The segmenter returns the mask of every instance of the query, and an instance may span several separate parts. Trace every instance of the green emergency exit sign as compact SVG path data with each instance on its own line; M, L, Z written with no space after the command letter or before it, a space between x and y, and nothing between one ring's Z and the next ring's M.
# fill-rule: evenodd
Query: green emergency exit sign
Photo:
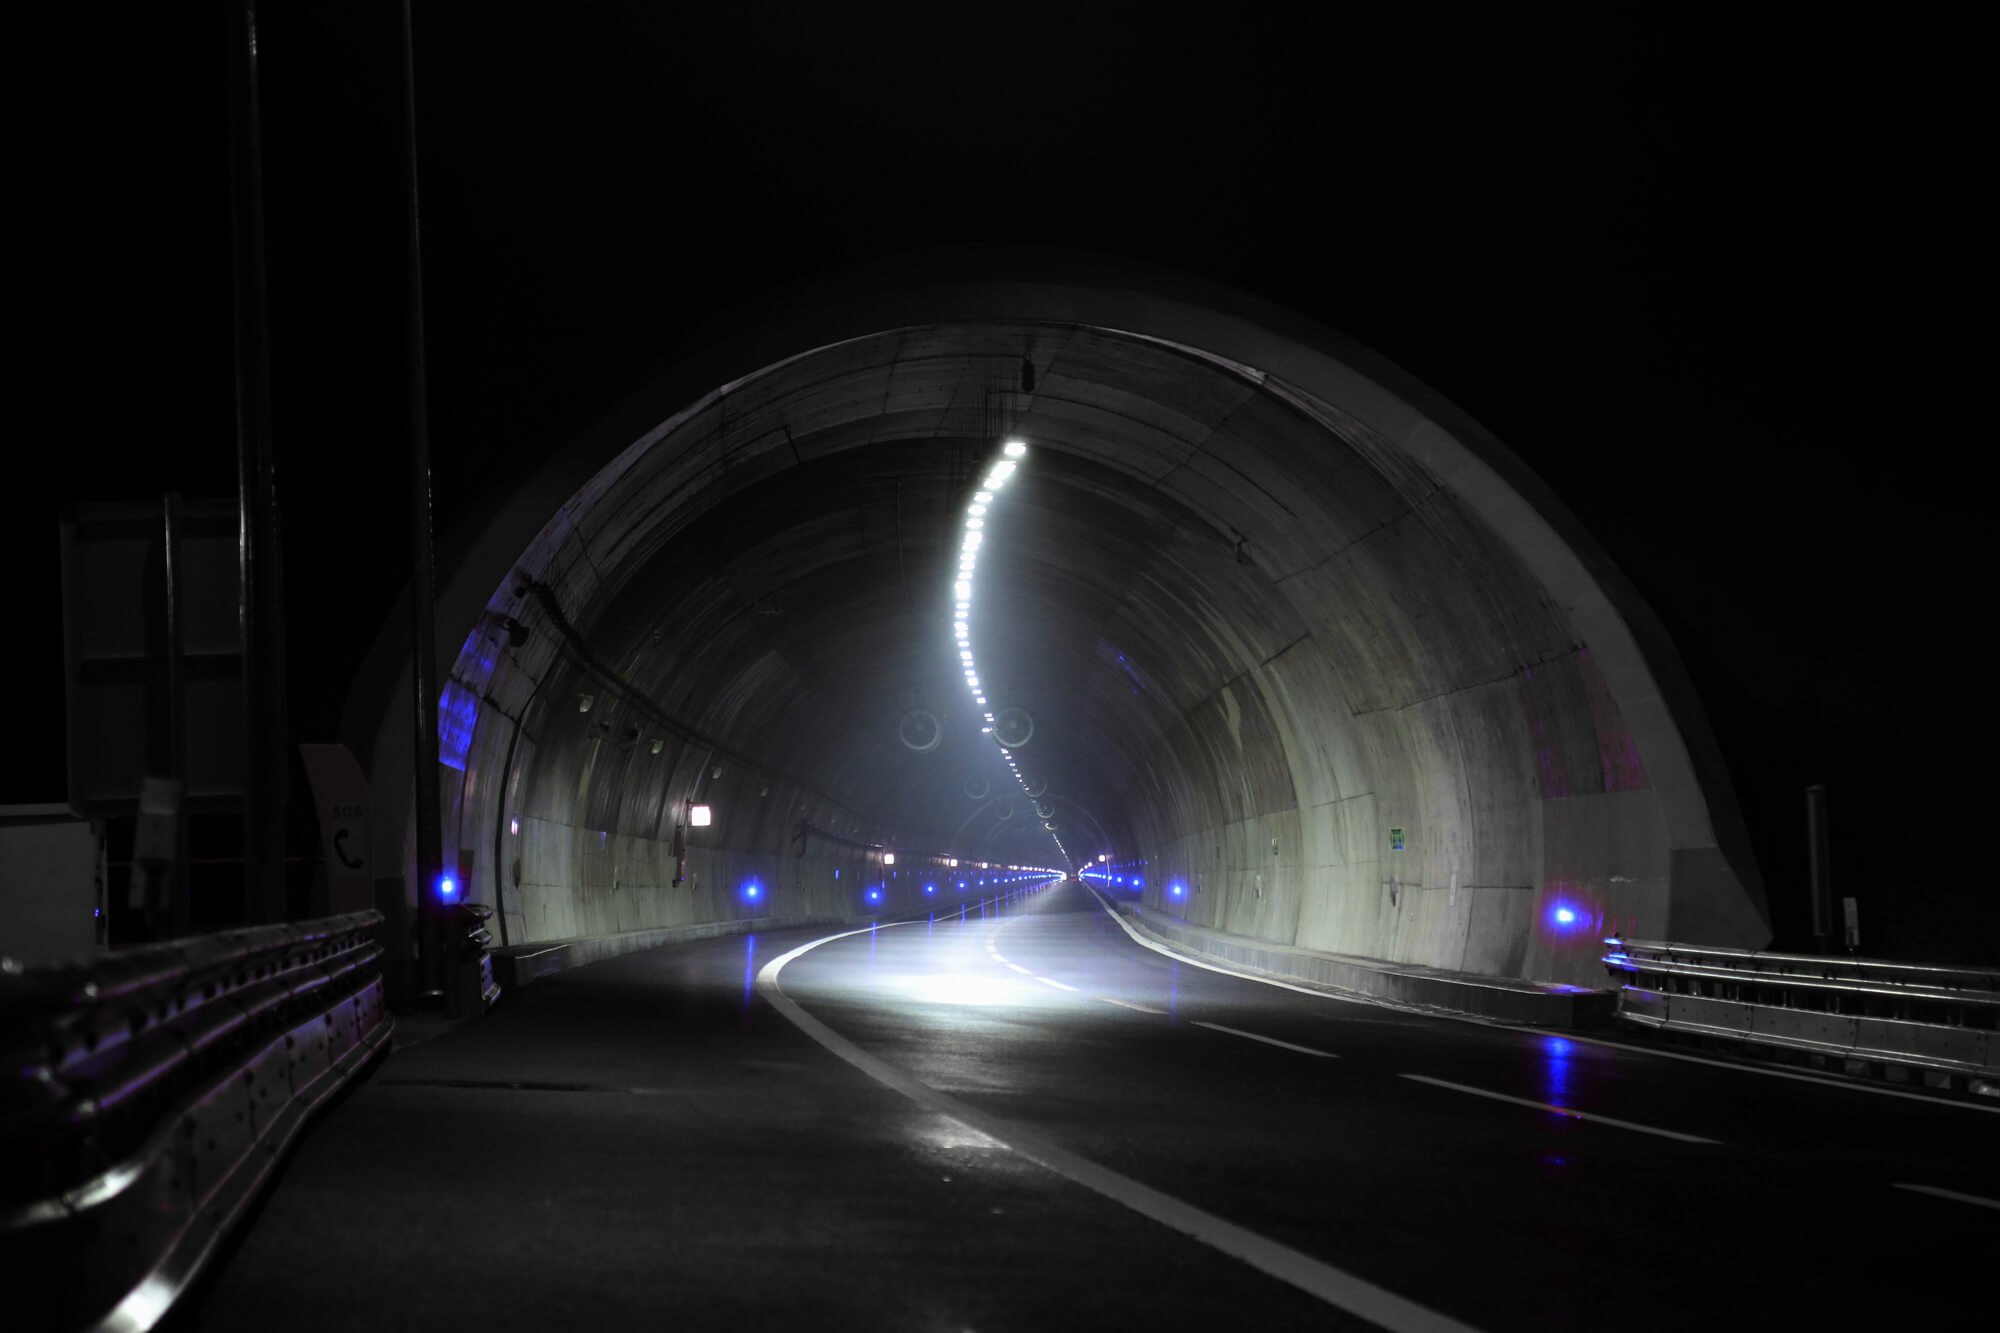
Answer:
M1390 828L1389 833L1391 849L1395 851L1401 851L1405 849L1405 834L1403 828Z

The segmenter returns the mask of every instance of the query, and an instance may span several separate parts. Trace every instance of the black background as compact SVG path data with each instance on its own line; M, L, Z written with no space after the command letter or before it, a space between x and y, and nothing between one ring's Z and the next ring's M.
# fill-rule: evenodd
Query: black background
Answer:
M1379 351L1458 402L1544 475L1637 585L1673 632L1724 745L1786 943L1803 929L1806 784L1832 788L1836 894L1859 896L1868 950L1997 961L1995 897L1973 853L1987 803L1982 754L1985 580L1982 414L1959 406L1979 376L1983 151L1957 55L1970 35L1902 19L1867 30L1625 6L1472 23L1455 7L1387 23L1361 9L1279 7L713 8L601 4L422 6L415 26L440 530L659 366L710 313L856 261L947 243L1066 246L1180 268L1309 313ZM9 521L5 528L17 630L6 657L14 692L0 802L63 799L57 511L75 501L234 493L226 12L221 6L113 5L14 14L8 40ZM263 24L275 433L285 536L294 740L332 737L346 681L407 574L403 511L401 107L396 7L368 3L268 5Z

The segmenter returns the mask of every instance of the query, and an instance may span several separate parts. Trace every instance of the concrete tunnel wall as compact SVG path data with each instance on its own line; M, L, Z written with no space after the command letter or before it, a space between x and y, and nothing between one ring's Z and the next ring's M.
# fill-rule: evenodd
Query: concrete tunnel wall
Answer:
M879 883L890 904L920 901L918 851L1050 865L1021 818L1004 830L960 779L990 757L964 738L916 756L894 738L904 708L967 711L945 668L949 527L992 438L995 400L1035 454L990 534L993 623L975 631L983 675L1038 719L1022 758L1046 779L1069 838L1147 861L1148 901L1196 922L1284 943L1487 973L1594 984L1606 931L1760 946L1769 936L1755 869L1737 838L1726 785L1670 649L1557 504L1524 498L1519 462L1448 413L1358 373L1329 334L1132 291L1010 285L920 290L770 324L729 352L743 372L694 394L685 375L630 404L596 438L628 443L552 505L581 460L556 459L486 531L449 582L440 609L473 630L456 651L447 710L467 739L462 768L447 772L446 845L470 849L472 898L494 902L496 868L513 943L761 913L792 920L867 910L859 891ZM715 801L719 825L689 838L690 884L673 887L673 823L692 796ZM396 798L397 709L378 713L373 768L379 806ZM990 395L1026 354L1041 368L1036 393ZM884 876L858 843L906 847L899 869ZM507 615L534 631L519 651L504 646ZM741 885L755 876L769 896L746 904Z

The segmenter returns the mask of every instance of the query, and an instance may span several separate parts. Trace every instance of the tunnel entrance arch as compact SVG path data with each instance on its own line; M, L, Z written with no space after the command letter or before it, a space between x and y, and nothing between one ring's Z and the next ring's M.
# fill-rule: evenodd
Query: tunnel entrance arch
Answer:
M456 540L439 598L440 652L467 720L446 839L469 852L476 900L563 878L599 877L609 886L538 920L508 902L515 941L614 929L645 918L626 888L653 890L679 805L724 767L763 792L731 830L729 856L673 911L726 915L733 879L776 873L795 824L818 821L860 842L908 835L856 762L822 764L771 739L763 702L793 684L784 653L733 659L703 697L649 716L641 698L611 719L547 730L590 633L604 632L601 673L647 660L622 597L638 570L731 493L782 492L788 472L897 441L966 441L991 423L952 404L974 376L950 363L1037 363L1042 384L1014 423L1051 462L1050 531L1079 544L1118 495L1135 496L1124 546L1162 550L1172 578L1213 604L1187 619L1204 640L1201 670L1178 669L1169 639L1174 589L1129 568L1127 631L1145 641L1162 715L1148 718L1108 695L1072 710L1068 732L1117 757L1090 772L1131 784L1106 836L1202 886L1190 918L1288 943L1548 980L1595 980L1596 939L1606 929L1759 946L1769 937L1761 888L1713 740L1665 633L1578 523L1520 459L1416 380L1300 316L1178 276L1092 266L1086 280L1049 269L988 279L928 270L875 275L744 316L735 332L676 366L546 463ZM345 723L384 810L409 809L408 677L392 616L350 698ZM509 855L524 785L560 770L567 794L526 851ZM568 609L522 650L503 649L494 629L540 601ZM847 890L818 866L791 872L836 913ZM408 864L402 821L379 820L381 864ZM716 741L762 728L765 747L713 764ZM667 757L643 776L629 760L659 743Z

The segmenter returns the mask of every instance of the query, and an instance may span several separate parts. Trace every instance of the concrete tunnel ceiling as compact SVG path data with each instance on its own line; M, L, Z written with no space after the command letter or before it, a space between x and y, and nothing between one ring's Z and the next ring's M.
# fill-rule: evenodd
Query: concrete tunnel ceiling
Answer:
M1142 860L1147 901L1202 924L1315 948L1511 976L1594 984L1602 935L1687 935L1761 946L1769 935L1755 870L1720 854L1708 815L1720 797L1694 781L1682 736L1607 599L1550 587L1547 525L1501 532L1492 515L1533 511L1486 472L1398 441L1300 384L1194 347L1071 321L982 319L889 328L790 357L686 405L599 470L514 560L454 667L464 771L447 820L473 854L475 898L500 865L513 943L723 916L742 909L739 884L814 883L790 914L837 913L853 887L881 880L886 905L915 899L933 853L1044 866L1064 863L967 695L952 634L952 585L965 506L1004 437L1025 440L1030 455L987 519L971 633L987 697L1033 715L1034 737L1015 752L1072 856ZM695 797L717 806L708 883L674 886L673 827ZM915 750L898 733L912 709L942 721L935 748ZM865 866L867 845L902 849L903 876ZM862 859L836 892L816 868L844 857ZM497 627L510 615L531 631L518 648Z

